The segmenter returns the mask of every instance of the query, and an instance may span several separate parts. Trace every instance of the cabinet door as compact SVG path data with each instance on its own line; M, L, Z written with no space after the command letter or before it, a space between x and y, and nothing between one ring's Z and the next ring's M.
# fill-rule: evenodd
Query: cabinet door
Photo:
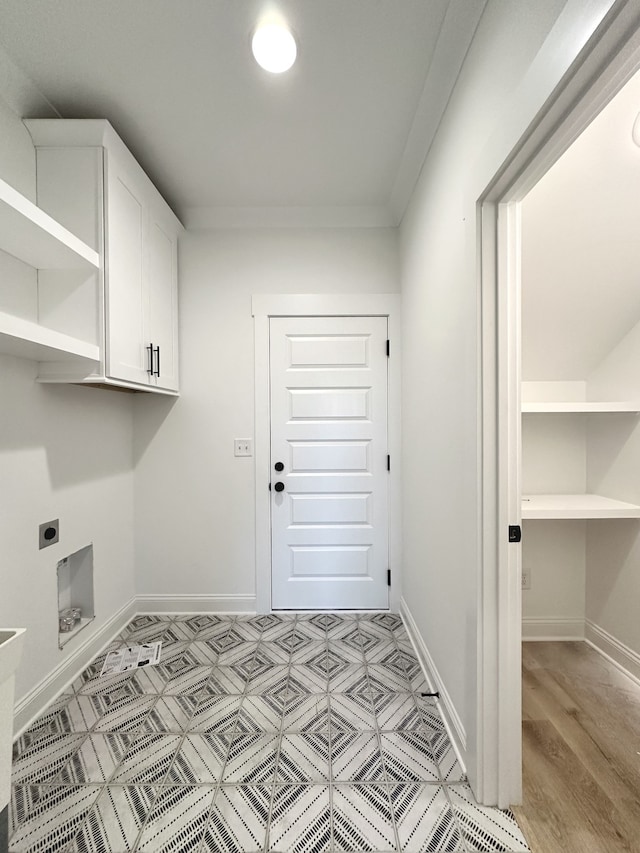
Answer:
M105 274L107 283L106 292L106 375L112 378L149 385L148 358L145 339L145 317L147 306L145 242L146 216L145 187L139 176L108 152L105 159L106 173L106 195Z
M148 319L146 325L146 337L154 348L154 375L151 380L156 386L170 390L178 390L178 331L177 308L177 234L171 217L157 205L150 205L148 213L147 252L148 274Z

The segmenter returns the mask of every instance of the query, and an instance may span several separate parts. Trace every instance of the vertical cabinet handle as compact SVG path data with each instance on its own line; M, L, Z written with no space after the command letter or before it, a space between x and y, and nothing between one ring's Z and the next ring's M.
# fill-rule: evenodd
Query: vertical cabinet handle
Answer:
M160 377L160 345L154 347L153 342L145 348L149 355L149 365L147 368L147 373L152 377Z

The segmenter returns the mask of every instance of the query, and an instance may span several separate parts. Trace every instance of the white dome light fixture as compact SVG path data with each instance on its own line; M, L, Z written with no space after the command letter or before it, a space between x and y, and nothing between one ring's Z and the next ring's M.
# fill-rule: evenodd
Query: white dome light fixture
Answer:
M258 27L253 36L251 45L254 57L258 64L265 70L275 74L283 73L291 68L297 56L297 48L295 40L288 28L279 24L266 24Z

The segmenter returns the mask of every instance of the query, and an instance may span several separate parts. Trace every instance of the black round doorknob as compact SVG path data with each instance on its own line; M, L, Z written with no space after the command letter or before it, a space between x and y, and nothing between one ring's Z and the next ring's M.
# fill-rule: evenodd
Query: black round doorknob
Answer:
M275 470L279 472L283 471L284 469L284 464L281 462L276 462L274 466Z
M275 491L277 492L281 492L284 490L285 486L283 482L276 482L274 486Z

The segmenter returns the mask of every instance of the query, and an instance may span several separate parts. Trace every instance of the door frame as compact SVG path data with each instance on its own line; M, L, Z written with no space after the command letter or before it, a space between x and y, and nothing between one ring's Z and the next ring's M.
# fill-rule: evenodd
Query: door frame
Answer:
M254 457L255 469L255 533L256 609L258 613L271 613L271 503L268 485L271 479L270 462L270 386L269 323L271 317L327 317L378 316L387 317L390 343L390 355L388 367L388 441L391 464L388 495L389 555L391 572L390 609L398 611L401 589L401 561L402 557L401 526L401 333L400 294L253 294L252 299L252 313L254 320L254 389L255 423Z
M480 478L481 495L479 516L481 573L479 591L477 745L474 791L479 801L505 808L522 800L521 663L521 547L507 544L507 526L521 523L519 501L520 484L519 431L520 409L519 384L520 335L519 322L519 203L635 72L640 69L640 7L634 0L615 1L565 71L559 84L478 201L479 294Z

